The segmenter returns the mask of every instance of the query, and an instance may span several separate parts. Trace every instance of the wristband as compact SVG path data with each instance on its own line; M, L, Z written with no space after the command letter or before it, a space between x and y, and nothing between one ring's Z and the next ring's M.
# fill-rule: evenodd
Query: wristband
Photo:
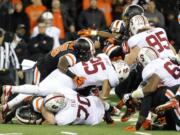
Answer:
M143 91L141 87L139 87L134 91L133 91L131 95L133 99L134 98L143 98L144 96L144 95Z
M76 75L73 73L68 69L66 72L66 76L67 75L73 79L74 79Z

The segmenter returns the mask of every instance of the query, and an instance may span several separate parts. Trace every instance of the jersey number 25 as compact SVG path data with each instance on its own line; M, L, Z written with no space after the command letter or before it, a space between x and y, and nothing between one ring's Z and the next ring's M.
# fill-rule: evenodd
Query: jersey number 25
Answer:
M87 72L85 73L89 75L94 74L98 72L98 67L99 67L103 70L107 69L106 68L105 65L100 57L95 57L97 58L92 58L94 59L90 60L91 65L92 63L93 69L89 69L91 68L87 66L89 65L85 62L82 63L82 64L84 68L84 71Z

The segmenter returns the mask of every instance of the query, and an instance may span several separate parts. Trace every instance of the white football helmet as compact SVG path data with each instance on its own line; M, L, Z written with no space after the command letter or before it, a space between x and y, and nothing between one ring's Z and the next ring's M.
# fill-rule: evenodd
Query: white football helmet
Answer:
M141 15L137 15L135 16L130 19L130 26L129 27L130 31L133 35L137 34L139 30L147 28L150 28L150 25L148 20L145 16Z
M52 112L56 112L55 113L64 108L65 107L67 102L66 101L65 97L63 95L51 94L47 96L46 97L44 100L44 105L46 109Z
M121 33L124 29L125 31L125 24L123 20L116 20L112 22L110 28L109 28L111 32L117 33Z
M138 60L143 66L144 67L152 61L158 58L159 57L159 53L152 47L145 47L141 48L141 49L138 55Z
M130 68L127 63L126 63L122 60L118 60L120 61L112 62L112 64L117 74L119 79L122 81L126 79L129 75L130 71Z

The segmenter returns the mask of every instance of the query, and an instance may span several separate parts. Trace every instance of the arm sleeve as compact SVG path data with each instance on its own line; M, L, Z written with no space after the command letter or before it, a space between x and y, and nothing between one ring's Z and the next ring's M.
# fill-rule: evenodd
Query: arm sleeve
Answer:
M71 53L69 53L65 55L66 58L70 66L74 66L72 65L76 64L76 57Z

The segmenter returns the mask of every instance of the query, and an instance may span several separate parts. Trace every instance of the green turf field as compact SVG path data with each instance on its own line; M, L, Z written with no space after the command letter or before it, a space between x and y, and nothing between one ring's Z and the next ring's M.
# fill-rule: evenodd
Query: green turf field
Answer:
M61 127L48 125L28 125L10 124L1 124L0 127L0 135L131 135L135 134L144 135L179 135L180 133L178 132L165 131L157 132L149 132L141 130L142 131L131 133L133 132L127 132L123 130L124 127L128 125L128 123L124 123L116 122L116 124L114 125L107 125L104 123L101 124L96 126L90 127L92 126L65 126Z

